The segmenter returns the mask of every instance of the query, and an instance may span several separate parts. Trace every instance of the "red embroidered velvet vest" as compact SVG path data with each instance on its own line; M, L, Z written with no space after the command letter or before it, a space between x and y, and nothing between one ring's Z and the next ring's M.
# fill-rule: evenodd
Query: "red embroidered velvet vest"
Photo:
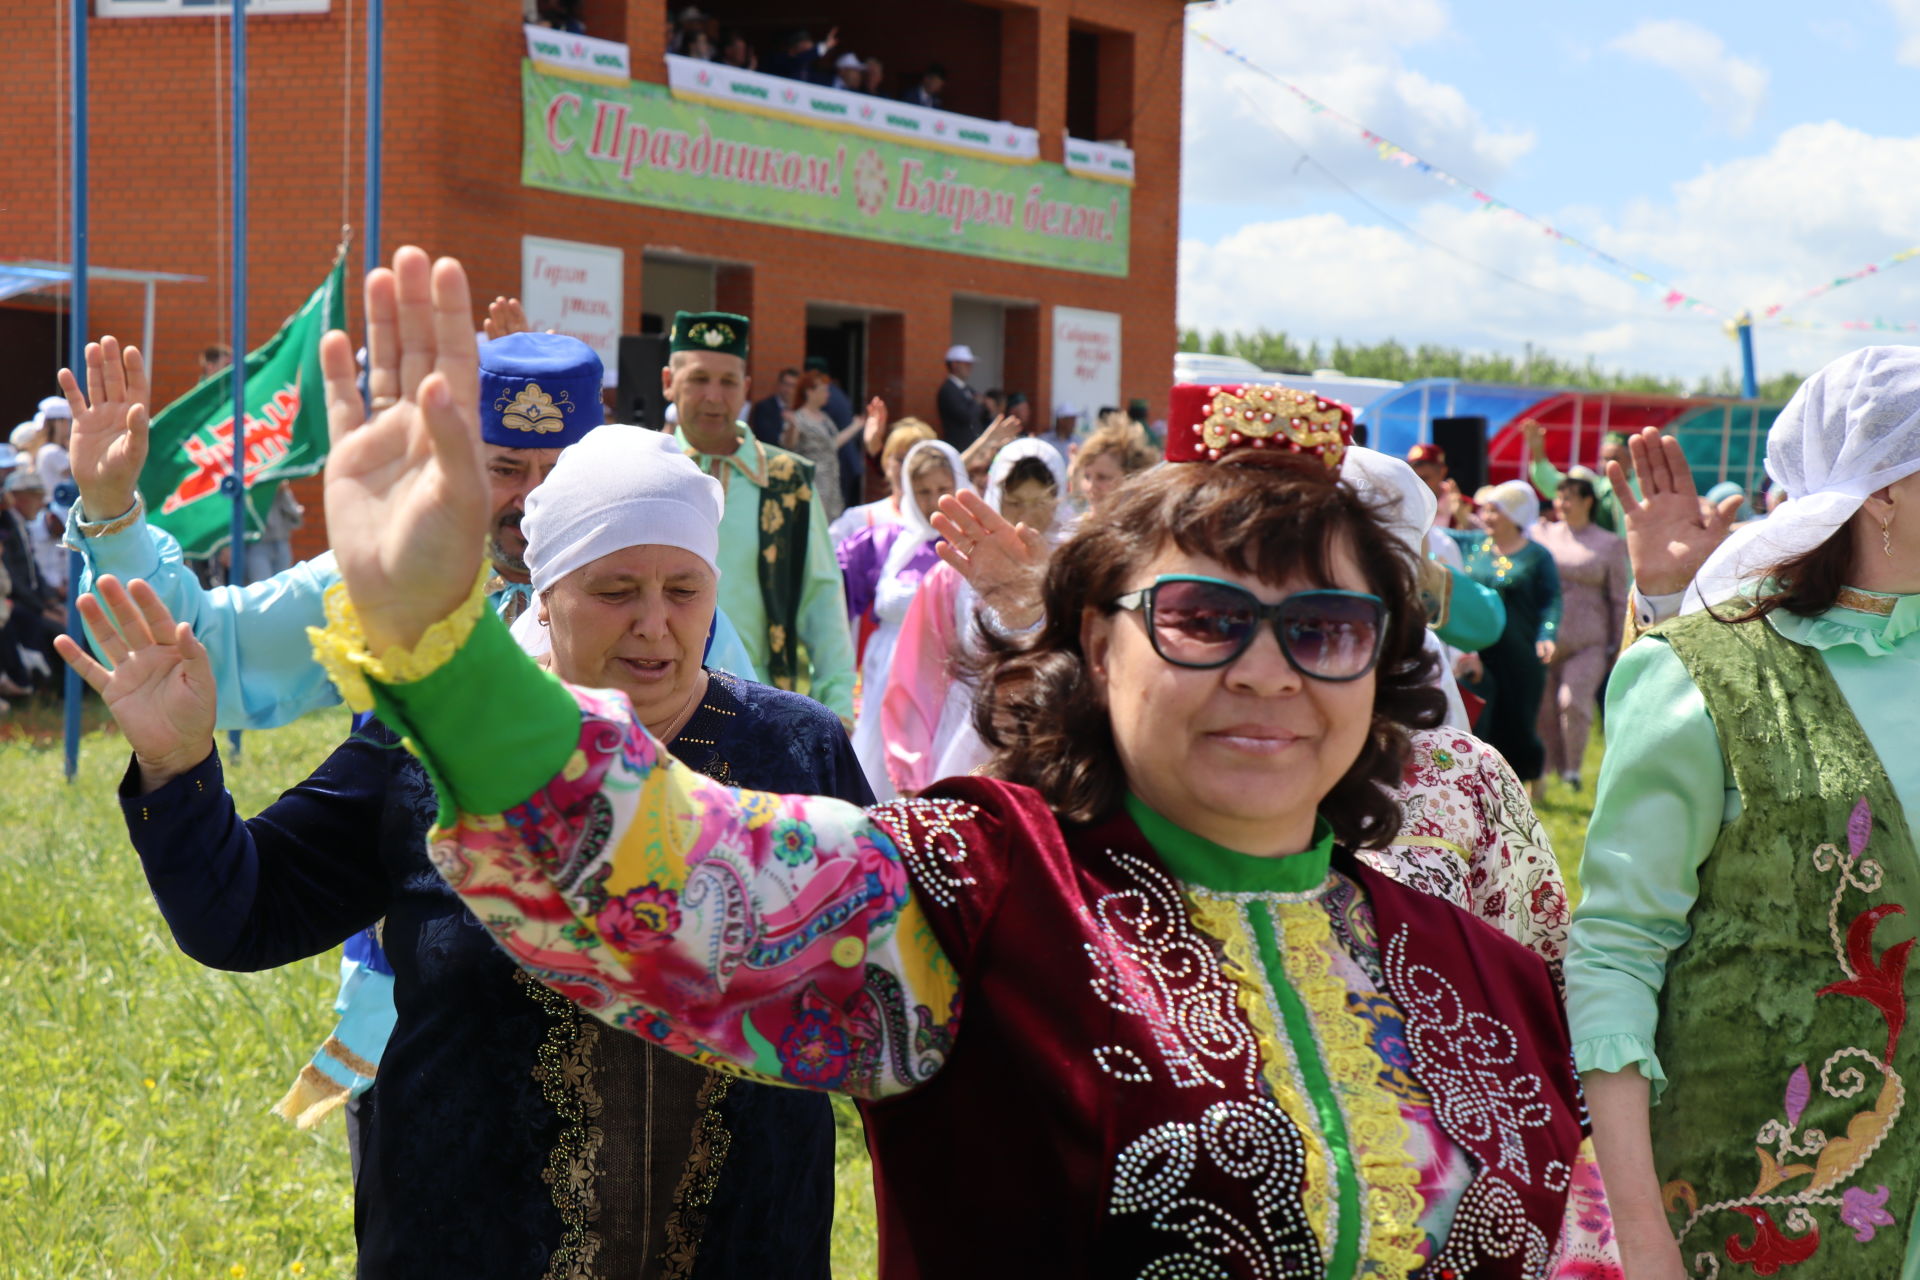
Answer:
M1189 900L1126 814L1065 832L1034 791L988 780L968 778L879 811L905 851L915 888L944 950L963 974L961 1028L944 1069L916 1092L864 1107L875 1164L884 1277L1096 1276L1322 1277L1327 1265L1308 1210L1306 1142L1263 1078L1259 1044L1213 939L1192 923ZM1413 1073L1433 1096L1440 1125L1473 1160L1476 1173L1427 1277L1518 1277L1538 1274L1559 1234L1583 1120L1563 1016L1543 962L1463 912L1336 855L1335 866L1360 884L1373 906L1386 989L1404 1012ZM915 1255L909 1240L942 1242Z

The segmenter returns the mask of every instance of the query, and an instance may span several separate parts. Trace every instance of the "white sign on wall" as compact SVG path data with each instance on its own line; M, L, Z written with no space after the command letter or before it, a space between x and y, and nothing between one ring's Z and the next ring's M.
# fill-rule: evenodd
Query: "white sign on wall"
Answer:
M618 374L618 343L621 332L624 291L624 254L621 248L523 235L523 279L520 297L533 331L551 330L578 338L593 348L603 361L605 386L616 386Z
M1052 383L1055 412L1062 405L1072 406L1079 416L1079 428L1084 432L1102 407L1123 407L1120 391L1121 319L1119 314L1065 307L1053 308Z

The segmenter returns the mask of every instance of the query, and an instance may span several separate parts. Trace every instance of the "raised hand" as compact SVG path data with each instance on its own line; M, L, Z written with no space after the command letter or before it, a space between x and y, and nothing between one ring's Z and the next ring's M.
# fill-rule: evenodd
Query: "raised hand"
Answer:
M1043 611L1041 588L1049 551L1044 535L1024 524L1011 524L979 495L969 491L942 497L930 522L946 541L937 545L937 554L972 586L982 601L995 611L1004 625L1017 631L1037 622Z
M520 299L500 296L494 299L488 306L488 313L483 325L486 338L490 341L516 333L529 332L532 328Z
M147 456L150 388L143 357L136 347L123 348L111 334L84 348L87 388L84 396L72 371L62 367L57 376L73 418L69 449L72 474L80 490L84 511L91 520L114 519L133 506L139 476Z
M350 342L339 330L324 335L320 355L326 386L331 447L324 477L327 527L339 567L373 653L395 646L413 647L427 628L447 616L467 597L478 574L487 529L488 491L479 438L477 357L467 279L461 264L449 257L430 263L425 251L408 245L396 252L392 268L370 271L365 282L369 396L374 417L365 419Z
M1668 595L1685 590L1711 554L1728 535L1743 498L1734 494L1715 507L1702 501L1680 442L1649 427L1629 438L1628 446L1642 495L1635 499L1624 468L1616 461L1608 462L1608 477L1623 515L1625 536L1636 589L1642 597Z
M217 702L216 684L208 656L187 622L176 622L147 582L135 581L130 591L111 575L99 578L95 591L80 595L78 608L112 668L90 657L72 637L62 634L54 640L58 652L103 699L135 753L145 793L199 765L212 752Z
M882 452L888 432L889 412L884 400L876 396L869 401L863 432L863 447L866 454L876 456Z
M998 451L1019 435L1023 426L1020 419L1010 414L1004 414L995 418L984 432L961 453L962 462L970 477L986 472Z

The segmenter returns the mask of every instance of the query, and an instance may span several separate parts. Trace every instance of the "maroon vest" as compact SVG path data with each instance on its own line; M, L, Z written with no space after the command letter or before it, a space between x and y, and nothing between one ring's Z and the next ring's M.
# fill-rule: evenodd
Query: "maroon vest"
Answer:
M1320 1277L1324 1267L1302 1205L1303 1141L1262 1081L1258 1048L1214 941L1190 923L1183 894L1126 814L1065 831L1033 790L985 779L959 779L876 814L903 846L918 900L962 978L962 1013L949 1060L932 1081L907 1095L863 1106L875 1165L883 1277L1135 1276L1157 1262L1160 1275ZM1584 1121L1563 1013L1542 961L1458 909L1338 855L1334 865L1359 883L1372 902L1388 992L1404 1012L1414 1074L1433 1097L1440 1125L1473 1159L1477 1174L1426 1277L1518 1277L1538 1274L1558 1237Z

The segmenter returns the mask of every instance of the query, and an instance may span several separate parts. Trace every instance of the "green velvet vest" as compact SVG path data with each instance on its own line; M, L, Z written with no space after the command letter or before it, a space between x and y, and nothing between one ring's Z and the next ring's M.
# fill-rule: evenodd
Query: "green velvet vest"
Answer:
M799 613L805 586L815 465L798 455L769 447L765 450L767 461L767 482L760 490L760 549L758 569L768 628L768 682L779 689L794 691L799 673Z
M1670 1084L1651 1117L1655 1164L1690 1273L1713 1274L1703 1254L1718 1257L1721 1276L1789 1272L1794 1278L1899 1276L1920 1180L1920 1129L1905 1117L1907 1081L1920 1081L1920 1036L1902 1036L1908 1007L1903 983L1917 931L1908 905L1920 906L1920 860L1886 772L1819 653L1784 640L1765 622L1723 626L1702 612L1671 623L1660 632L1686 667L1710 712L1743 806L1701 867L1689 941L1670 960L1655 1044Z

